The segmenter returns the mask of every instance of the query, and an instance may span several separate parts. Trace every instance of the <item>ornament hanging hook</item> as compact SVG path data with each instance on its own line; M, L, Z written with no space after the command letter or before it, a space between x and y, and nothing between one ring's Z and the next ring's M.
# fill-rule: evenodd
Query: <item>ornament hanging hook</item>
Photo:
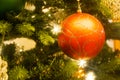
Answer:
M78 4L78 8L77 12L82 12L80 5L80 0L77 0Z

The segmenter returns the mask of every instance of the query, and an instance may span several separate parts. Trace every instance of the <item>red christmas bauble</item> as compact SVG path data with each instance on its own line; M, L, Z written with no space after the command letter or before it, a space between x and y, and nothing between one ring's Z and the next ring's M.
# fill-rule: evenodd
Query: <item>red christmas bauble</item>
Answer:
M58 36L58 44L64 53L70 57L77 60L80 59L90 59L94 57L99 53L103 46L105 41L105 32L103 27L100 21L93 16L91 15L90 14L77 12L77 13L71 15L65 19L62 23L62 30L60 34Z

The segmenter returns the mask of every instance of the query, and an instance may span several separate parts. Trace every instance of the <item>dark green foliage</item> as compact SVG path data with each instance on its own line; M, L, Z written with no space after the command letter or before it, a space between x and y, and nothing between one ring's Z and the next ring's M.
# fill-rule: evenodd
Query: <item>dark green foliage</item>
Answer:
M58 52L52 55L46 55L45 53L41 53L41 54L36 53L36 49L30 50L32 51L20 52L16 53L15 50L15 45L13 44L8 45L4 46L3 51L3 56L5 60L7 60L9 67L8 66L9 79L12 80L26 80L24 79L31 80L59 80L63 79L61 80L67 80L72 79L72 75L77 71L78 67L76 63L71 61L70 59L65 58L63 54L60 52ZM7 47L7 51L6 49ZM74 80L74 77L73 78Z
M89 65L87 69L89 70L93 70L96 74L97 76L97 80L119 80L120 78L120 77L119 77L115 75L119 75L120 73L119 74L120 70L120 58L117 56L120 52L119 51L113 52L111 48L109 48L106 44L101 52L95 59L91 60L90 61Z
M107 29L105 29L106 31L107 38L112 39L120 39L120 35L119 37L120 33L120 28L119 30L120 26L120 22L116 22L112 23L108 23L105 28Z
M54 27L54 23L60 25L63 19L72 14L76 12L77 12L77 1L75 0L26 0L31 3L35 5L36 9L33 11L25 10L24 8L17 16L17 13L13 11L14 12L8 12L6 17L4 19L6 20L0 22L0 30L1 36L2 36L6 37L2 41L7 40L22 36L33 39L36 43L36 48L28 51L24 51L20 52L20 50L16 51L16 44L5 45L3 46L2 55L3 59L5 59L8 63L8 70L9 80L85 80L83 79L77 79L79 78L73 76L78 70L78 65L73 61L62 53L57 43L57 35L54 35L50 30ZM107 45L105 45L100 54L95 58L90 60L87 67L85 69L86 73L90 71L94 71L96 75L96 80L120 80L120 58L116 55L120 54L119 50L117 53L117 51L113 52ZM101 0L81 0L81 4L82 12L85 12L91 14L96 17L101 21L105 28L107 38L111 38L120 39L119 36L119 23L114 23L110 24L108 23L108 19L112 17L112 15L110 11L103 5L105 4L100 4ZM44 12L41 10L45 9L48 9L49 7L49 12ZM18 7L21 6L21 2L18 6ZM10 6L12 6L11 3ZM5 35L2 34L5 33Z
M43 31L39 31L38 34L38 38L43 45L47 46L51 44L54 44L55 41L54 38L51 37L47 32Z
M4 45L2 51L2 55L4 59L8 62L9 67L11 67L16 63L13 63L14 55L16 51L15 50L16 47L15 44L10 44L8 45Z
M25 1L26 0L0 0L0 18L1 18L5 17L5 14L11 11L15 11L17 14L19 10L20 13L20 10L24 7Z
M16 28L20 34L21 33L22 35L31 36L32 36L35 31L35 28L29 23L21 23L23 24L18 24L16 27Z
M2 34L2 35L7 33L11 31L12 27L12 25L11 24L7 22L2 20L1 22L0 20L0 34Z
M16 66L10 70L8 74L9 74L9 80L24 80L28 78L29 78L28 72L24 67L20 66Z

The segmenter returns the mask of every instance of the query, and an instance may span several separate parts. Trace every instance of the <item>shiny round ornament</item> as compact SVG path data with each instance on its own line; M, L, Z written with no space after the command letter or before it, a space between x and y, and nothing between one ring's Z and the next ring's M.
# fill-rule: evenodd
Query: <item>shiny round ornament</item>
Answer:
M62 30L60 34L58 36L58 44L64 53L70 57L77 60L82 59L90 59L95 57L99 53L103 46L105 41L105 32L103 27L100 21L93 16L89 14L85 13L78 12L76 13L71 15L65 19L62 23Z

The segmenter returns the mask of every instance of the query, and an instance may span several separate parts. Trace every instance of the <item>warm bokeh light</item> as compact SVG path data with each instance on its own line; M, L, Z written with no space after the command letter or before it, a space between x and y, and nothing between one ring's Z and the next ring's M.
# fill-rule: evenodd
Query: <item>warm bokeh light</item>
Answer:
M27 2L25 3L25 7L24 7L26 10L33 11L36 9L35 5L31 3Z
M60 25L56 24L54 24L53 27L53 29L51 30L53 34L57 35L57 34L61 32L61 28Z
M91 71L87 73L85 77L85 80L95 80L96 76L95 76L94 72Z
M84 69L80 68L78 72L78 78L84 77L85 76L85 72Z
M80 67L82 67L83 68L87 66L87 60L82 60L84 59L78 61L79 68Z
M46 13L50 11L50 9L49 8L45 8L41 10L43 11L41 12Z
M20 51L27 51L35 48L36 46L36 42L32 39L27 38L23 37L19 37L21 38L17 38L5 41L4 42L5 45L14 44L15 43L17 47L18 48L20 49L18 51L22 52Z

